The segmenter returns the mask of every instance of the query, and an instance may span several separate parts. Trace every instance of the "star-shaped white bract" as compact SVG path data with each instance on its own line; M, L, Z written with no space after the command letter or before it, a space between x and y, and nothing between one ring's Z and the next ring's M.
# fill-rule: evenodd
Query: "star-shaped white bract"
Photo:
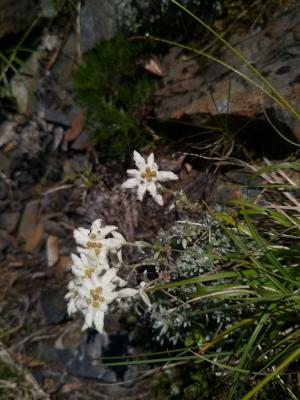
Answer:
M72 262L73 262L71 268L73 273L77 278L84 279L90 279L93 274L98 275L104 271L108 270L110 267L106 259L101 260L97 259L92 253L90 257L89 254L85 254L81 253L79 257L75 254L71 254Z
M130 297L138 293L137 290L128 288L118 289L127 285L127 281L121 278L117 274L118 270L122 262L122 245L126 242L123 236L118 232L116 226L102 226L100 219L96 219L92 224L90 229L80 227L74 231L74 237L77 242L79 255L71 254L72 261L71 270L76 278L68 283L68 292L65 297L68 302L68 315L79 312L85 317L84 329L91 327L95 328L98 332L103 333L104 315L108 310L108 305L117 298Z
M113 251L117 252L125 241L123 237L120 233L115 231L119 228L112 225L101 227L101 219L96 219L92 224L90 229L85 228L81 227L75 230L73 234L76 241L78 245L78 252L82 253L87 254L91 257L93 254L99 258L99 259L106 260L108 251ZM110 233L112 237L107 238Z
M79 293L79 285L76 281L72 280L68 283L68 291L66 295L65 294L65 298L68 302L67 311L70 316L78 311L81 311L84 307L84 303Z
M108 309L108 305L114 300L119 297L128 297L133 296L139 292L134 289L122 289L116 292L116 285L112 283L116 276L116 269L111 268L100 277L92 274L91 279L85 280L82 286L80 286L78 290L80 298L83 299L84 305L85 322L82 329L84 330L93 326L98 332L103 333L104 321L104 315Z
M161 194L159 194L157 190L159 182L163 182L171 180L177 180L178 178L173 172L169 171L159 171L157 165L154 160L154 154L152 153L145 159L136 151L134 151L133 155L135 163L138 169L131 169L127 170L129 177L122 185L121 188L127 189L137 187L137 197L141 202L147 190L159 205L163 205L163 200Z

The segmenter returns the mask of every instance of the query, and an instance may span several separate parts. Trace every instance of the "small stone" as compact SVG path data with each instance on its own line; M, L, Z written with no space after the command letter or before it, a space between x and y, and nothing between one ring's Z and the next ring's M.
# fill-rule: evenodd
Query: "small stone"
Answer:
M61 256L60 256L59 260L56 264L53 271L54 273L55 278L59 281L63 281L70 268L71 263L71 259L69 255L63 255ZM70 252L70 251L71 250L67 251Z
M1 230L0 233L0 253L2 253L6 248L9 244L9 242L6 232ZM1 261L1 256L0 259Z
M67 271L69 267L71 262L71 258L68 256L61 256L58 263L57 267L61 269L63 271Z
M8 199L9 193L9 187L7 181L0 176L0 200L6 201Z
M0 170L6 174L7 175L9 174L11 162L11 159L7 157L4 153L1 152L0 155Z
M65 236L65 230L61 227L59 223L55 221L47 219L47 217L45 218L43 218L44 231L50 235L56 236L60 238L66 237Z
M35 200L27 203L24 211L22 216L19 228L19 237L25 241L24 249L25 251L32 252L40 243L43 238L44 230L42 220L41 222L39 218L39 214L40 202Z
M48 267L52 267L53 266L58 262L59 258L59 241L57 237L55 236L51 236L50 234L47 239L46 249L47 257L47 263Z
M71 120L70 121L70 116L57 110L48 109L44 109L39 111L39 116L42 117L45 121L53 123L57 125L61 125L66 127L70 126Z
M71 350L69 351L74 352L79 348L86 342L87 338L87 333L81 330L82 326L82 321L79 319L75 319L69 323L63 330L60 336L56 340L54 344L54 348L58 350Z
M4 144L5 145L13 139L15 134L15 128L16 124L17 123L13 122L6 121L0 125L0 146L1 148Z
M62 141L64 136L64 129L61 127L56 127L53 133L54 138L52 147L54 151L55 150L58 148Z
M21 77L15 77L11 82L11 87L12 93L15 99L18 106L18 111L26 115L30 115L34 112L35 99L33 89L33 79Z
M76 150L84 150L91 146L91 143L87 134L84 130L76 139L71 145L71 149Z
M66 305L65 298L64 300L65 291L61 289L53 288L47 288L42 292L41 301L42 308L46 322L46 323L51 325L54 324L59 324L65 321L67 316Z
M110 39L115 33L115 7L117 7L117 0L105 0L100 3L98 0L87 0L82 8L80 17L81 25L81 32L80 41L82 53L86 51L93 47L99 40L104 39Z
M0 226L3 226L9 234L15 231L19 220L20 218L20 213L18 212L13 212L11 213L4 213L0 215Z

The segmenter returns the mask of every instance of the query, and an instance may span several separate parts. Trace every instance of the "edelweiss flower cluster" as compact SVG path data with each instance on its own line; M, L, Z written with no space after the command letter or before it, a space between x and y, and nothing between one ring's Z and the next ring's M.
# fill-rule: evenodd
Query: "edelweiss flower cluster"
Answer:
M76 312L82 313L85 319L83 330L93 326L98 332L103 333L104 321L104 315L108 309L108 305L117 298L121 298L133 296L138 293L138 290L128 288L120 289L120 287L126 286L127 282L116 275L122 260L121 248L125 241L124 237L118 232L116 226L105 226L101 227L101 220L97 219L92 224L90 229L80 227L74 231L74 237L78 246L77 249L79 256L75 254L71 255L73 261L71 268L75 278L69 282L67 295L65 297L68 301L68 314L70 315ZM116 260L111 267L113 256Z
M121 187L125 189L137 187L137 197L141 202L147 190L157 203L162 206L163 204L163 197L159 194L157 189L161 188L159 182L163 182L171 180L177 180L178 178L173 172L167 171L159 171L157 165L154 160L154 154L152 153L148 156L146 161L136 150L133 154L135 163L138 169L132 169L126 170L130 178L125 181Z
M75 278L68 283L68 292L65 297L68 302L68 314L71 315L76 312L80 312L85 318L83 330L93 326L98 332L103 333L104 323L104 316L108 309L109 304L118 298L130 297L139 293L146 306L150 308L151 304L145 290L145 282L141 282L139 289L122 288L128 283L117 275L120 266L122 262L122 255L121 248L125 241L124 237L118 232L116 226L101 226L101 220L97 219L92 224L90 229L80 227L73 232L79 255L71 254L72 260L71 268ZM142 201L147 190L159 205L163 205L162 195L157 191L161 189L159 182L179 179L174 173L169 171L159 171L158 166L155 162L153 153L145 159L136 151L134 151L134 159L137 169L126 170L130 178L122 184L122 188L130 188L137 187L138 200Z

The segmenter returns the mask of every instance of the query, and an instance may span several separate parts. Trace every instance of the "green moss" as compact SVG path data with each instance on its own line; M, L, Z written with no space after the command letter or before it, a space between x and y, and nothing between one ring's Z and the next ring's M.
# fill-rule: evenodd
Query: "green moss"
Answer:
M0 363L0 379L3 380L4 380L16 377L17 375L16 371L9 365L5 363L1 362Z
M154 90L154 81L137 65L137 60L144 50L144 44L137 41L130 41L121 34L108 41L103 41L91 51L87 52L84 56L83 62L74 73L74 88L80 104L85 107L88 119L87 130L94 142L99 145L102 155L107 157L122 156L131 151L133 147L139 147L146 143L147 135L143 125L146 105L150 103Z

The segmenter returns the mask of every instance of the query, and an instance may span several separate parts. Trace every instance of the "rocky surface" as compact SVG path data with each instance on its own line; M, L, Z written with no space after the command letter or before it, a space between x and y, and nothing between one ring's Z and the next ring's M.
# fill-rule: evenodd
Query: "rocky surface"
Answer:
M138 352L134 345L135 328L127 332L121 319L121 311L108 316L108 338L91 331L82 333L80 317L68 318L64 296L70 276L70 253L76 248L71 233L77 226L87 226L96 218L102 218L104 223L117 225L128 241L154 239L159 229L167 227L178 219L183 219L201 210L203 199L210 205L226 204L233 199L255 197L258 193L245 187L249 184L249 173L243 169L217 173L194 157L175 153L164 145L156 145L156 155L161 169L172 170L180 176L180 181L171 184L170 189L179 191L176 198L168 192L165 196L166 207L161 208L148 197L141 203L131 191L120 191L120 185L125 179L125 170L129 165L118 159L104 165L86 135L83 113L74 100L69 76L77 60L77 45L75 32L67 32L67 36L52 48L42 48L29 59L26 66L32 68L29 76L21 74L17 92L23 115L6 114L6 121L0 123L0 321L5 327L15 329L9 338L11 353L19 363L29 369L45 393L53 399L97 399L138 398L139 393L145 399L150 388L140 387L137 378L141 370L133 366L121 369L107 367L101 364L101 357ZM156 113L161 118L179 118L186 114L205 120L215 114L207 94L205 79L199 75L201 70L198 61L185 59L175 48L163 60L164 76L161 88L158 92ZM253 92L241 82L215 65L211 65L206 69L210 82L215 85L217 103L222 112L226 112L227 86L232 81L232 102L239 84L243 94ZM261 114L261 109L251 102L254 94L249 97L249 104L245 101L230 103L230 110L249 118ZM82 46L87 48L101 37L110 37L112 24L107 20L107 26L99 26ZM97 2L87 0L82 10L82 22L87 25ZM135 262L135 255L129 251L124 258L126 263ZM30 87L25 105L22 89L29 81ZM286 75L281 68L281 73L269 72L279 77L277 83ZM296 82L295 64L292 64L291 79ZM281 39L282 45L289 45L290 36ZM190 204L182 191L196 203L189 209ZM260 54L261 59L272 52L268 51ZM247 40L257 40L262 32ZM296 31L292 28L292 34L297 42ZM273 41L278 33L271 30ZM291 19L296 26L296 15ZM103 7L102 18L107 10ZM124 278L128 272L125 265ZM249 44L240 44L248 49Z
M263 113L262 103L273 124L289 137L290 131L300 141L300 126L299 121L252 85L233 72L214 62L208 62L202 57L192 57L176 48L172 48L164 59L162 64L165 74L161 87L157 94L156 111L156 116L160 119L180 118L184 116L197 117L197 122L206 122L216 115L234 116L237 122L239 117L251 119L256 118L265 120ZM299 64L300 60L300 3L298 0L291 9L273 18L265 29L250 35L238 36L234 34L229 37L228 41L239 49L244 55L284 96L299 112L300 94ZM256 81L260 83L257 77L229 50L223 50L216 56L221 60L227 63ZM243 118L239 125L244 123Z
M40 2L33 0L23 0L20 2L9 0L0 0L0 39L6 35L12 33L17 33L27 28L27 27L32 21L36 16L40 6Z

